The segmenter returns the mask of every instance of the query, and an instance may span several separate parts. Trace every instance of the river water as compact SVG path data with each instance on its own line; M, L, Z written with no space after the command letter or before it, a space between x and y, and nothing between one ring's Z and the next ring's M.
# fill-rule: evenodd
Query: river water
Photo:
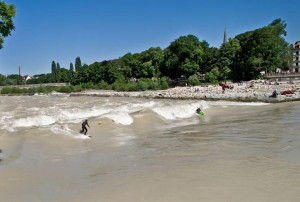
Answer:
M36 96L0 96L0 160L0 201L147 201L253 201L300 201L300 102L294 102L274 104L254 103L244 103L216 101L139 99L126 98L74 97L63 95ZM83 119L88 119L90 127L88 133L91 139L79 133ZM201 117L195 114L195 109L200 106L207 115Z

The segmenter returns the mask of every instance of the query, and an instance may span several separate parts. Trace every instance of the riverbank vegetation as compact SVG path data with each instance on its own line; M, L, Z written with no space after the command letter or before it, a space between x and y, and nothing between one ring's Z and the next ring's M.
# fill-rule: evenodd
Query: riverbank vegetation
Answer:
M127 91L134 91L157 90L163 90L169 87L167 80L163 76L163 78L155 80L147 79L141 79L138 81L133 81L125 83L117 81L110 85L103 81L97 84L91 83L93 82L84 83L76 85L56 86L44 86L40 85L39 87L35 87L11 86L4 87L0 90L0 94L7 95L23 94L27 95L40 94L48 94L53 92L68 93L75 92L79 92L85 90L93 89L98 90L104 90Z
M51 73L35 75L25 82L27 84L37 84L63 82L71 85L64 88L58 88L55 90L59 92L66 91L71 91L79 89L106 89L120 91L136 91L164 89L178 85L198 85L202 82L216 83L229 80L234 81L246 81L261 78L261 72L269 72L276 71L277 68L288 69L291 56L289 44L284 40L286 23L280 19L276 19L267 26L243 33L227 40L218 48L212 47L205 40L201 41L194 35L181 36L170 43L170 45L164 49L157 47L152 47L139 53L128 53L119 58L111 60L106 60L88 65L89 64L82 64L80 57L76 57L74 65L71 62L69 68L60 67L60 63L52 60L51 67ZM20 75L0 75L0 85L13 85L25 83ZM16 91L14 88L2 88L1 93ZM35 91L32 89L22 90L27 91Z
M21 94L25 95L44 94L48 94L52 92L70 93L73 92L80 92L83 88L80 86L59 86L61 87L53 86L41 86L39 87L26 88L14 87L3 87L0 92L1 92L2 95L12 95Z

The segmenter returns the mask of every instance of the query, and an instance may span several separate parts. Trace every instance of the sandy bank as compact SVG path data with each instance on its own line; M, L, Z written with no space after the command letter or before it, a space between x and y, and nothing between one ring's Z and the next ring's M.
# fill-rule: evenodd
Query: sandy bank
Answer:
M201 86L189 87L178 87L172 88L165 90L151 91L131 92L121 92L102 90L90 90L82 92L76 93L71 93L71 96L88 96L111 97L135 97L139 98L182 99L190 99L213 100L242 101L247 102L266 102L270 103L292 101L296 101L300 100L300 83L296 82L292 84L284 82L277 84L266 84L262 82L248 82L241 84L229 84L232 88L226 88L225 92L223 92L222 87L218 85ZM279 94L277 98L271 98L269 97L275 89ZM291 90L295 93L284 95L280 93L287 90Z

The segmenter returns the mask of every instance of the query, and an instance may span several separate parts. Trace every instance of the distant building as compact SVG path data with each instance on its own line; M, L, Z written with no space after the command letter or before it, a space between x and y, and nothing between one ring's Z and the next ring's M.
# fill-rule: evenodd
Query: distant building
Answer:
M22 83L25 84L26 84L27 80L31 79L31 77L27 75L23 76L22 77Z
M300 80L300 41L296 41L294 44L291 44L291 48L292 56L293 59L292 64L289 68L289 73L287 74L281 72L281 70L276 69L276 74L272 75L266 75L266 79L270 80L271 81L285 81Z
M300 41L296 41L292 47L293 60L292 65L290 68L290 72L295 73L300 73Z

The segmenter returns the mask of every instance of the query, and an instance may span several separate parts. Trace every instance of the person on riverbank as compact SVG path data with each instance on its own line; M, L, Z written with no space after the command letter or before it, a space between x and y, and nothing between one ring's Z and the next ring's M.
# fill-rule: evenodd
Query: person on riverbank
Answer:
M88 120L86 119L82 124L82 131L81 129L80 133L84 133L85 136L87 134L87 130L88 131L86 126L88 126L90 129L89 123L88 125Z
M278 94L277 90L274 90L272 94L273 95L268 96L271 98L277 98Z

